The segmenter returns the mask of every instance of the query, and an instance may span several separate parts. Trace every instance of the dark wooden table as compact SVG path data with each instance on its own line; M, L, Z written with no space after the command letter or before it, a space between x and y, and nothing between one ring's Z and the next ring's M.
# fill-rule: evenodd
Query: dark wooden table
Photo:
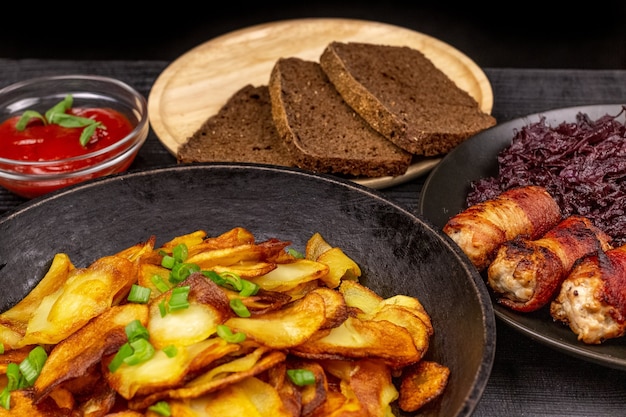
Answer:
M498 320L496 357L489 382L474 413L475 417L526 416L626 416L626 371L606 367L566 355L520 334ZM501 122L550 109L580 105L612 103L617 104L626 103L626 70L544 70L501 68L484 68L494 92L493 115ZM17 81L43 75L79 73L90 73L114 77L131 85L147 97L154 82L170 62L160 61L72 61L50 60L18 60L0 59L0 88ZM141 170L176 164L176 160L161 144L152 130L147 140L130 170ZM424 176L410 182L380 191L388 198L416 214ZM0 188L0 216L7 215L27 201Z

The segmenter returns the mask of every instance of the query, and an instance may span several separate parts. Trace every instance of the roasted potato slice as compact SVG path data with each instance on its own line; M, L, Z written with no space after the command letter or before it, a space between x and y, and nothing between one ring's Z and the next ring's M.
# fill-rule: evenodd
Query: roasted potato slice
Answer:
M188 298L189 304L188 308L175 311L162 316L159 305L166 302L170 296L170 292L165 293L150 302L150 316L147 328L150 334L150 341L157 348L163 348L172 344L184 346L193 344L206 339L216 332L217 325L221 324L234 314L229 305L229 300L223 290L210 280L206 278L200 273L194 273L178 286L190 286Z
M320 295L313 291L302 298L292 302L283 308L265 314L247 318L237 317L230 318L224 323L234 331L242 332L254 340L266 346L276 349L285 349L297 346L307 340L321 328L326 322L325 299Z
M379 308L380 304L384 299L373 291L356 281L346 280L339 285L339 291L343 296L347 306L358 309L361 314L370 314Z
M450 369L436 362L423 360L416 364L403 370L399 399L399 405L401 409L408 412L412 412L419 409L429 402L441 395L447 385L450 373Z
M391 403L397 399L399 395L398 391L392 381L391 369L383 362L378 360L364 359L355 361L327 361L323 362L323 366L326 371L341 380L340 387L343 394L348 398L354 396L366 411L366 415L374 417L384 417L390 415L391 409Z
M137 270L135 264L124 257L114 256L107 256L97 260L87 268L74 269L68 275L67 279L59 289L43 298L29 321L24 338L18 343L17 347L33 344L57 344L85 325L88 321L97 316L112 306L116 297L121 290L130 288L129 283L136 282Z
M29 294L14 306L1 314L0 315L0 342L4 344L6 349L10 348L15 349L23 345L22 340L27 331L28 323L36 312L44 299L51 296L59 291L68 279L71 271L76 270L67 254L60 253L55 255L47 272L42 279Z
M195 417L199 411L204 415L226 417L263 417L267 416L284 417L294 417L292 413L285 407L276 389L269 384L255 377L251 376L200 398L193 399L186 402L175 401L170 404L175 415L186 415L187 410L193 410Z
M62 341L53 348L43 367L41 372L34 385L35 398L38 402L50 393L50 391L63 382L83 374L88 370L91 365L100 361L104 355L115 351L128 340L125 331L126 325L134 320L138 320L145 326L148 320L148 306L140 304L128 304L121 306L114 306L105 311L95 318L85 326Z
M108 384L116 390L124 399L130 399L137 395L141 396L180 387L187 376L207 366L211 363L239 349L239 344L230 344L219 338L212 338L190 346L177 345L177 352L175 356L169 357L161 350L157 350L152 358L138 365L129 366L124 364L113 373L106 371L105 376Z
M319 333L320 337L314 337L290 349L290 353L307 358L318 359L378 358L393 367L401 367L418 361L423 353L417 349L409 331L398 325L387 321L365 321L355 317L349 317L340 326Z
M322 279L327 286L331 288L336 288L340 283L342 279L349 279L354 280L361 276L361 270L357 263L345 254L341 248L333 247L318 233L316 233L308 240L305 251L305 258L326 264L329 268L329 273Z
M143 409L161 400L168 399L183 399L198 398L204 395L218 390L249 377L259 374L285 360L286 356L283 352L271 350L263 347L259 347L253 351L243 356L238 357L213 368L207 372L188 382L182 387L174 389L159 391L143 397L138 396L130 400L130 405L132 409Z
M324 278L328 273L329 267L323 263L302 259L298 259L293 262L284 264L276 264L276 268L264 275L256 277L251 280L265 290L278 291L282 292L292 290L305 283L311 281Z
M213 249L191 254L187 258L186 262L199 265L203 269L210 269L216 266L223 267L245 262L257 262L261 261L270 262L274 262L287 259L285 248L290 245L290 242L275 239L271 239L264 242L254 244L248 243L222 248Z
M11 392L10 409L8 410L0 406L0 417L4 416L11 417L17 416L40 417L68 417L72 411L72 408L62 408L69 405L63 401L60 406L53 397L49 397L37 404L34 402L32 390L17 390Z
M207 237L206 231L202 230L196 230L196 231L175 237L169 241L163 244L158 250L164 250L170 252L175 247L181 244L185 245L189 248L194 248L203 243Z
M192 255L202 252L211 250L228 248L242 245L253 244L255 243L255 236L248 230L241 227L236 227L215 237L209 237L205 236L200 242L187 243L189 254ZM182 242L175 240L166 246L170 249Z

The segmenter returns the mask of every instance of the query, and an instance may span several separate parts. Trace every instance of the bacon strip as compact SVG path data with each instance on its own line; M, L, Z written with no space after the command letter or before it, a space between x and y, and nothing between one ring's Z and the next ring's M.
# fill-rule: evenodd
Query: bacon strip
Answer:
M589 344L599 344L609 339L620 337L626 334L626 244L617 248L589 256L577 264L562 284L560 292L550 307L550 313L554 320L566 323L582 342Z
M535 311L550 302L577 260L592 253L610 249L610 236L594 226L588 218L575 215L565 219L539 239L533 240L519 237L502 245L488 269L488 283L498 297L498 302L516 311L525 312Z
M442 230L459 246L479 270L485 269L493 259L496 251L503 243L521 235L533 239L540 237L561 220L561 211L555 200L543 187L535 186L526 186L505 191L496 198L472 206L451 218Z

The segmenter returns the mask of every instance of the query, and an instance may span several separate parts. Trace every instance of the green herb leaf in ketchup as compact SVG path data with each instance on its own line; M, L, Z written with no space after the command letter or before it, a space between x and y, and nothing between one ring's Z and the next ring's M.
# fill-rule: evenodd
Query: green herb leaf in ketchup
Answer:
M23 113L16 125L17 131L24 131L31 119L35 118L40 120L45 124L56 124L63 127L70 128L84 128L79 139L80 145L86 146L97 128L107 129L102 123L90 118L80 117L66 112L72 108L73 102L73 96L68 94L65 98L47 111L44 116L33 110L28 110Z

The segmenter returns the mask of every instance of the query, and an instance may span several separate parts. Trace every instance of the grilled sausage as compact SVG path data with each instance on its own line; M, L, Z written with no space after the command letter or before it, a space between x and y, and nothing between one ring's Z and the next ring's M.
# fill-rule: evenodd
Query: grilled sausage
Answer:
M449 219L443 230L465 253L478 270L483 270L488 266L500 245L519 235L523 235L533 240L541 236L561 220L561 214L559 206L553 198L543 187L535 186L526 186L505 191L496 198L472 206Z
M562 284L559 294L550 306L550 313L554 320L566 323L582 342L589 344L599 344L609 339L623 336L626 332L626 244L617 248L589 256L576 265Z
M565 219L539 239L533 240L519 237L503 244L498 251L495 258L488 268L488 283L495 293L499 303L517 311L524 312L534 311L549 303L557 292L561 284L577 260L596 251L610 249L610 237L592 224L588 218L575 215Z

